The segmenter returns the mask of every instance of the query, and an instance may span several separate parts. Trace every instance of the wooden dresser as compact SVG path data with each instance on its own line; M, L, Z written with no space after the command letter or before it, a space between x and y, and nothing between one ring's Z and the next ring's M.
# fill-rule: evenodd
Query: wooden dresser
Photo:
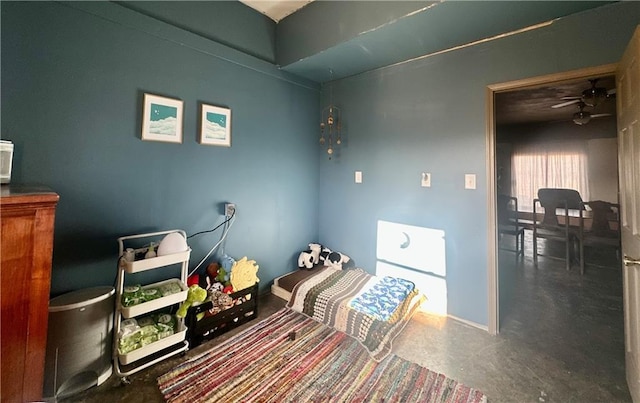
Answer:
M46 188L9 185L2 185L0 189L0 223L1 227L0 262L0 308L0 401L5 402L20 402L41 400L42 396L49 302L55 209L59 198L57 194Z

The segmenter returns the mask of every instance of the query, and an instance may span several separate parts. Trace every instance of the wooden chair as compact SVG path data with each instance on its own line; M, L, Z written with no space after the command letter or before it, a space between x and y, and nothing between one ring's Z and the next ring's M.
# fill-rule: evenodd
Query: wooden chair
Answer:
M500 249L515 252L517 260L521 255L524 259L524 227L519 224L518 217L518 202L516 197L500 194L499 193L497 200L498 232L500 236L504 235L515 236L515 250L500 246Z
M538 198L534 199L533 242L533 248L534 264L537 269L538 265L538 246L537 242L539 238L555 241L563 242L565 246L565 259L566 269L570 270L576 242L579 250L579 262L581 275L584 271L583 216L584 205L579 193L575 190L571 189L542 188L538 190ZM579 212L578 218L578 225L571 227L569 210L574 210ZM538 220L536 206L539 205L544 208L544 215L542 221ZM558 210L561 210L563 222L558 221Z
M584 202L584 205L588 207L591 211L591 226L587 229L583 224L583 244L586 246L607 246L615 248L619 260L620 257L620 250L621 246L620 239L620 217L619 204L612 203L598 200L596 201Z

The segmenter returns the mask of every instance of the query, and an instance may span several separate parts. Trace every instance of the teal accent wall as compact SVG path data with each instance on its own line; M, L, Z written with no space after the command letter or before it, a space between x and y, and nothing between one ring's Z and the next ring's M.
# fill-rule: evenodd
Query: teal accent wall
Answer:
M326 84L323 88L323 104L328 103L332 91L334 104L342 108L344 144L333 159L322 157L320 167L320 212L319 231L321 243L349 254L359 266L373 273L376 266L376 225L381 220L444 230L446 243L448 314L483 325L488 324L487 291L487 241L486 106L486 87L491 84L617 62L640 19L640 2L622 2L560 19L550 26L454 51L368 72ZM464 190L464 176L467 172L477 174L477 190ZM421 171L432 173L431 188L420 188ZM354 184L354 173L358 170L363 172L363 184Z
M235 202L238 215L226 241L226 253L237 258L247 256L260 264L261 289L266 290L273 278L291 270L299 251L317 237L319 164L316 134L319 89L317 84L280 71L274 65L205 38L153 19L112 3L1 2L2 78L1 135L15 144L13 183L44 183L61 195L56 217L52 288L52 295L85 287L112 284L116 274L117 238L125 235L178 228L190 234L211 228L222 222L222 202ZM184 100L184 139L181 145L140 140L142 97L145 92ZM232 148L206 146L197 144L199 104L203 102L232 109ZM190 240L192 269L220 237L220 231Z

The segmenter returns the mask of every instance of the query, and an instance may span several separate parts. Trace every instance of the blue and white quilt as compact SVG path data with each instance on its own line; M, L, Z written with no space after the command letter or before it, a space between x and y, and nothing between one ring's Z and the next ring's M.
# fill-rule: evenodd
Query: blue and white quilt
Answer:
M394 314L403 301L411 294L415 287L413 282L400 278L386 276L381 278L377 277L372 278L368 284L349 302L349 307L374 318L381 321L393 321Z

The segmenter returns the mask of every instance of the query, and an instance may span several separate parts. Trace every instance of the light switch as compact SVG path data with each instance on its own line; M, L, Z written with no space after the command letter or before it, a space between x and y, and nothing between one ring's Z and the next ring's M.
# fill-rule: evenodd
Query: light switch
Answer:
M355 171L355 183L362 183L362 171Z
M476 189L476 175L474 174L465 174L465 189Z
M431 185L431 175L430 173L422 172L421 177L421 186L424 187L430 187Z

